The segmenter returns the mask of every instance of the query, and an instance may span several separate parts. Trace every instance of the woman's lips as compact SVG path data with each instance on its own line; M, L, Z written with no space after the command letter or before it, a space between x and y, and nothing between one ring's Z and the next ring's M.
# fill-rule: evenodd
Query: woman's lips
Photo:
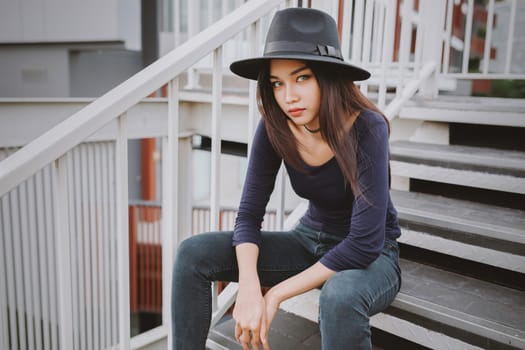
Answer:
M288 114L293 117L297 117L301 116L302 112L306 109L302 108L293 108L288 110Z

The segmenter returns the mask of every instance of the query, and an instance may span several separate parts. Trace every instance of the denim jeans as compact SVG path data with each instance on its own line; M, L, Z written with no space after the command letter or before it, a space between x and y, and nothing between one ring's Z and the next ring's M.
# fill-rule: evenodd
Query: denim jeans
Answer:
M322 286L319 304L319 321L323 350L351 349L371 349L371 336L369 317L387 308L394 299L400 287L399 249L396 242L387 240L381 255L365 269L355 269L338 272ZM238 271L234 247L232 247L232 232L216 232L196 235L183 241L179 246L173 272L172 287L172 322L173 350L197 350L204 349L210 325L211 315L211 281L238 281ZM312 229L300 223L294 230L283 232L262 232L258 263L258 273L262 285L270 287L304 270L316 262L330 249L340 241L340 237Z

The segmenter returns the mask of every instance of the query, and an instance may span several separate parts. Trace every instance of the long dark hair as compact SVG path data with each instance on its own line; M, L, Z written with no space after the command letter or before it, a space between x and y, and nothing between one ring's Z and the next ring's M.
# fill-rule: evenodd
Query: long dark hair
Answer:
M355 198L362 194L357 177L357 150L358 142L356 133L353 126L348 135L347 124L349 120L355 113L366 109L375 111L382 114L374 104L366 97L362 93L350 77L343 76L328 65L315 62L305 62L315 75L319 84L321 99L319 115L320 133L332 150L345 178L350 185ZM257 89L257 100L259 110L264 120L270 142L278 154L289 164L300 171L304 171L305 167L298 150L299 144L288 126L288 119L286 115L280 108L275 100L272 87L270 83L270 68L269 63L259 73Z

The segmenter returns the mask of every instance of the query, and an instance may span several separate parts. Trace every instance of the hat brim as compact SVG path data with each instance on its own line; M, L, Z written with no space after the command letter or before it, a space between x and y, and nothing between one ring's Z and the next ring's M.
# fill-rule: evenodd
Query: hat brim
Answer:
M368 79L371 74L366 70L350 64L349 63L328 57L321 56L317 57L310 54L301 55L296 53L289 55L284 55L282 54L273 56L269 55L256 58L245 59L233 62L230 66L230 70L235 74L251 80L257 80L259 73L264 66L269 61L273 59L287 59L294 60L311 61L325 63L337 70L338 74L344 75L355 81L360 81Z

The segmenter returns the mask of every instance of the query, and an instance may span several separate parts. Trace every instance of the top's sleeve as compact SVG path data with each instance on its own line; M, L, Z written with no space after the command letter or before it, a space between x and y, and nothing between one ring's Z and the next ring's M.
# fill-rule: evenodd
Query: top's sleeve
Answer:
M245 180L242 194L234 229L233 240L233 246L248 242L260 245L260 231L269 198L273 190L277 173L281 163L281 159L274 150L270 143L265 127L264 122L261 120L257 126L253 141Z
M377 258L382 250L384 243L387 210L389 197L388 170L389 155L388 150L388 125L383 120L379 123L375 123L369 130L364 131L359 138L357 163L358 171L358 181L363 195L354 200L349 233L341 242L323 256L320 261L325 266L335 271L365 268Z

